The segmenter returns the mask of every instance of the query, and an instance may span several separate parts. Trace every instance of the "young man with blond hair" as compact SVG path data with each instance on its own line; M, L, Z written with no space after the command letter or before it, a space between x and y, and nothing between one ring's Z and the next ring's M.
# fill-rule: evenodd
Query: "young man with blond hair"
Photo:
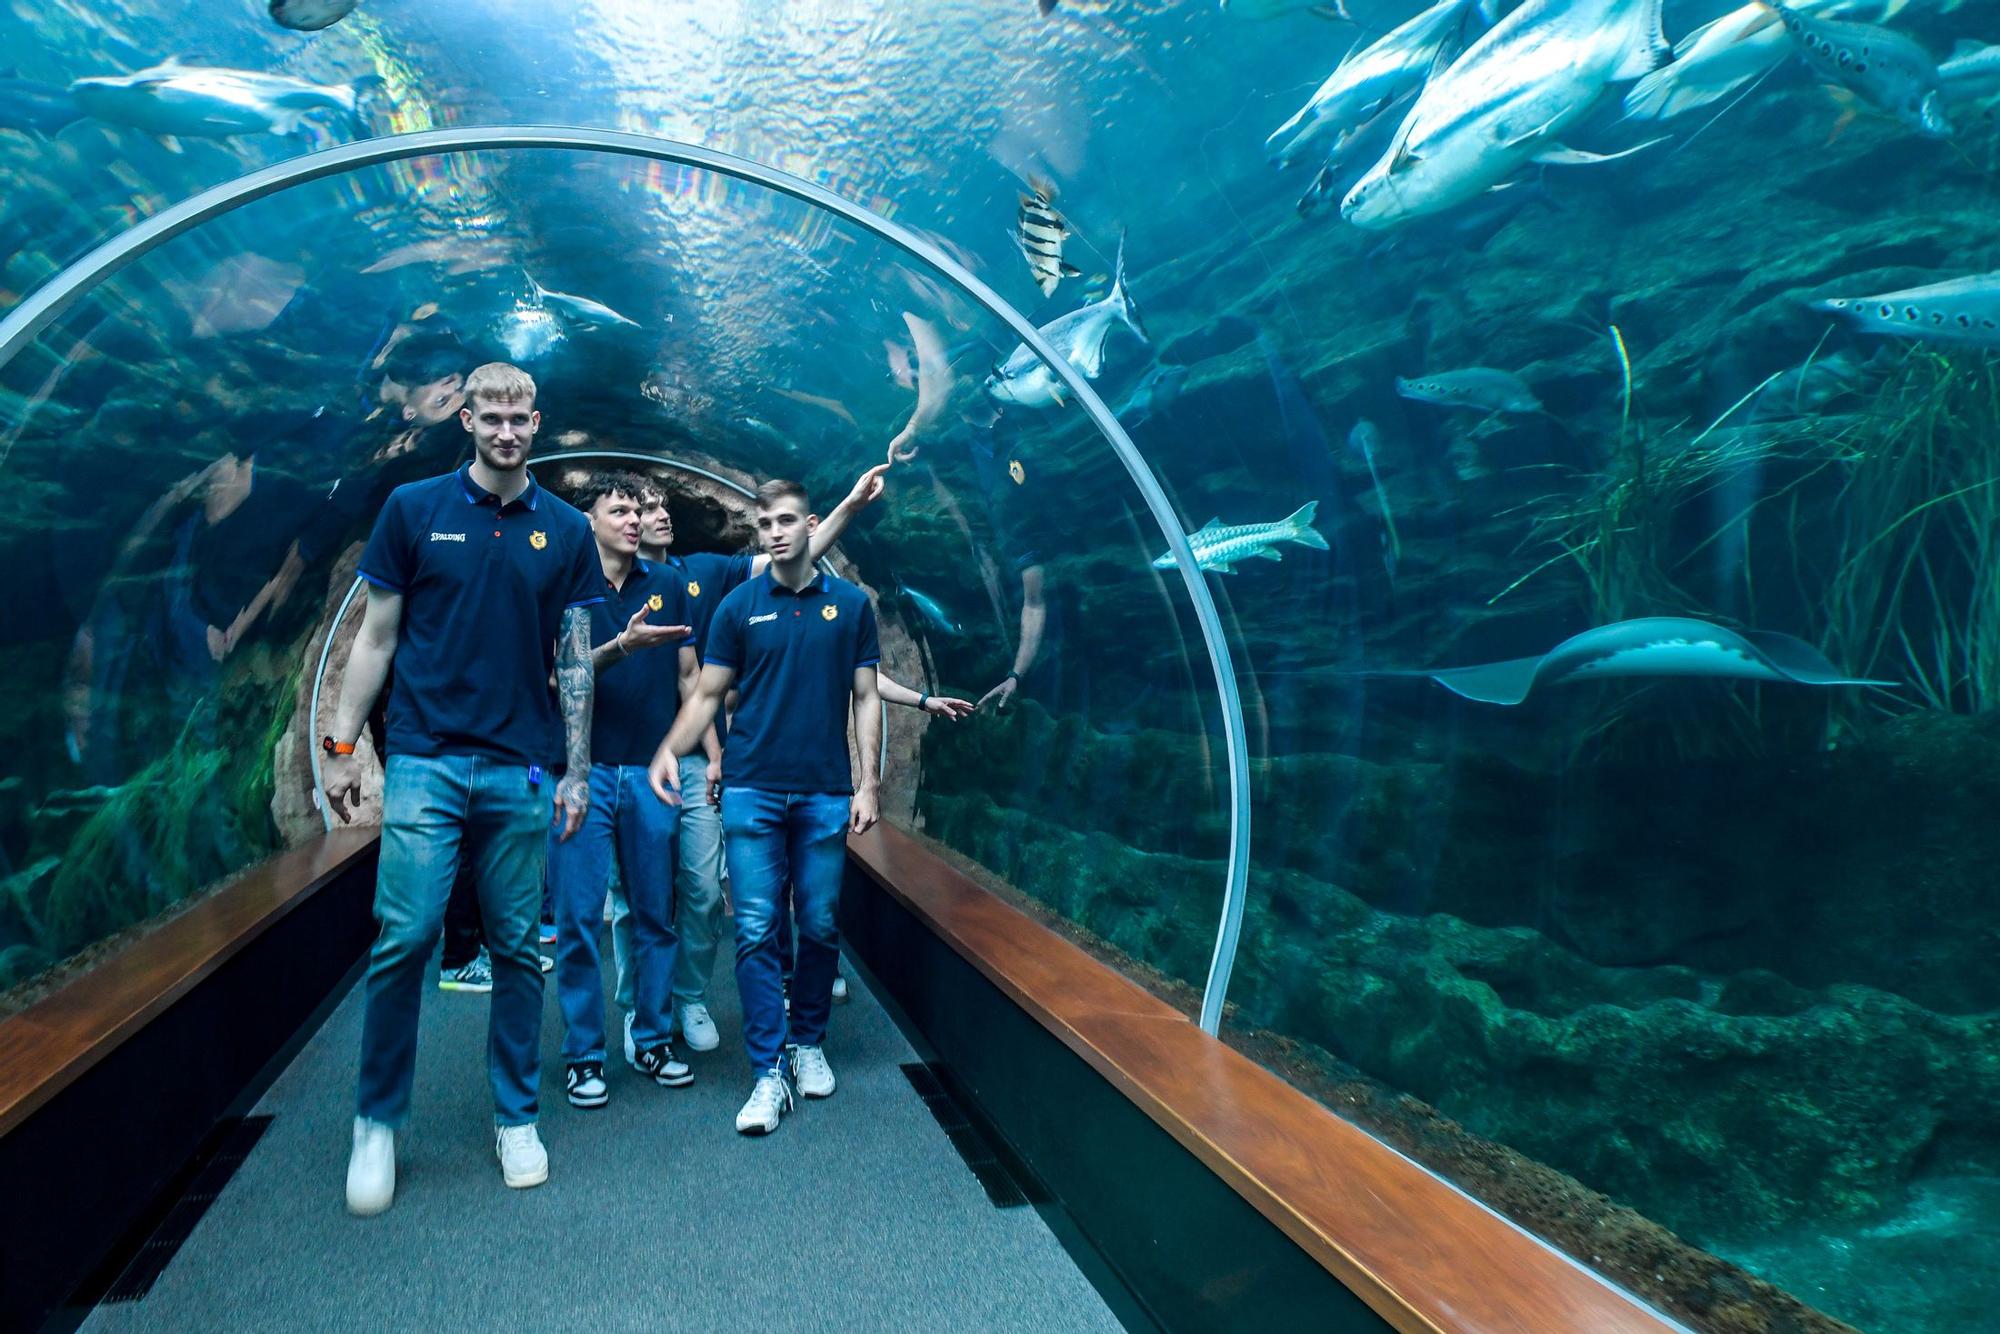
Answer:
M413 1080L419 1005L459 859L472 861L494 971L487 1062L495 1101L496 1151L508 1187L530 1187L547 1180L548 1158L537 1132L542 983L536 937L551 816L567 838L588 810L593 679L588 607L601 600L604 579L587 519L534 481L526 466L540 418L533 379L513 365L489 362L467 376L460 424L472 436L475 458L456 472L395 488L378 517L358 567L369 588L364 620L351 652L322 765L324 797L344 822L361 795L354 747L393 663L394 677L387 709L382 829L375 911L381 929L368 965L357 1108L347 1180L347 1208L364 1217L389 1208L395 1188L394 1131L407 1117Z
M702 673L650 764L651 786L664 802L680 803L681 757L697 749L732 685L740 692L723 757L721 811L736 919L736 966L746 1046L756 1084L735 1122L741 1134L770 1134L792 1103L785 1054L801 1095L823 1098L834 1093L834 1076L822 1050L838 953L836 911L844 864L845 834L870 829L878 816L878 765L881 721L877 674L880 655L874 610L863 589L814 569L809 543L819 521L799 483L774 479L756 491L755 529L770 566L725 597L710 619ZM783 994L776 925L788 883L798 912L798 959L789 1018ZM862 769L858 786L850 769L847 738L851 715Z

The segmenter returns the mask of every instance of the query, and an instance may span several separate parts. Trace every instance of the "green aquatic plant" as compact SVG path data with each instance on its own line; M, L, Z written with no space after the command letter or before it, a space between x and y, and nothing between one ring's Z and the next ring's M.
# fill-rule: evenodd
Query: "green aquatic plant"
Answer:
M2000 372L1992 362L1923 350L1912 353L1866 420L1866 429L1850 437L1854 455L1823 518L1832 526L1835 553L1822 600L1827 652L1860 674L1900 677L1921 706L1942 712L1981 713L2000 705Z

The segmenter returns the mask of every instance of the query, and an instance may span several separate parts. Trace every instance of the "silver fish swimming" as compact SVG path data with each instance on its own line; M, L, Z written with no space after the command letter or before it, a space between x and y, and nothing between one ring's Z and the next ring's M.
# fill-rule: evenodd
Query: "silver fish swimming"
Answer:
M1232 573L1235 562L1252 558L1283 559L1277 544L1289 542L1320 550L1328 549L1328 541L1312 526L1316 513L1317 501L1310 501L1280 521L1225 527L1219 518L1214 518L1187 539L1200 569L1215 573ZM1151 562L1153 568L1161 570L1174 568L1173 554L1169 551Z
M1052 204L1053 190L1036 181L1029 192L1021 195L1016 227L1015 238L1044 297L1052 295L1063 278L1080 276L1080 270L1063 260L1062 249L1069 232L1067 222Z
M1470 367L1410 377L1396 377L1396 391L1403 398L1449 407L1522 414L1545 412L1544 407L1527 383L1515 373L1487 367Z
M283 27L297 31L319 31L331 26L347 16L357 7L359 0L270 0L269 11L272 18Z
M1585 154L1562 146L1561 134L1591 111L1611 83L1645 75L1669 52L1660 28L1660 0L1526 0L1477 40L1446 69L1429 79L1383 157L1357 181L1341 204L1344 218L1363 228L1386 229L1476 198L1532 161L1569 164L1608 161L1625 154Z
M1266 139L1266 150L1280 167L1291 164L1309 144L1328 134L1344 134L1357 129L1395 101L1420 87L1445 43L1456 41L1473 9L1473 0L1442 0L1393 29L1371 44L1353 46L1306 103Z
M320 110L338 112L363 133L359 112L362 96L383 82L377 75L366 75L347 85L321 86L287 76L221 68L183 65L171 59L160 65L128 75L80 78L70 85L70 93L86 114L111 123L127 125L161 135L218 138L265 132L286 136L299 132L306 116Z
M1938 68L1926 51L1911 39L1873 24L1809 17L1777 0L1763 0L1775 10L1809 68L1823 80L1847 88L1926 135L1943 138L1951 134Z
M1149 342L1136 307L1127 291L1124 260L1124 242L1121 236L1112 288L1102 299L1062 316L1038 330L1085 379L1096 379L1104 369L1106 348L1114 327L1122 323L1143 342ZM1025 343L1021 345L985 380L986 391L998 401L1025 407L1060 406L1067 391L1060 380Z
M1811 302L1812 309L1843 317L1863 332L1985 347L2000 347L2000 270L1871 296L1832 298Z
M529 278L533 303L554 307L571 318L585 325L641 327L638 322L593 299L543 288L530 274Z
M1938 66L1941 85L1949 100L1970 100L1984 98L2000 92L2000 44L1987 44L1964 39L1958 43L1950 57Z

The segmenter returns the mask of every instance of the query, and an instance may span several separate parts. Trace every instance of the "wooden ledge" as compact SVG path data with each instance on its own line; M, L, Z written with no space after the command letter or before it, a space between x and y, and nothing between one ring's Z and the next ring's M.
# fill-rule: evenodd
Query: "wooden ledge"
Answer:
M983 889L900 830L880 825L849 843L850 855L872 879L1397 1329L1404 1331L1518 1331L1522 1334L1654 1334L1680 1328L1209 1035L1177 1010Z
M325 884L374 853L377 829L338 830L268 859L21 1012L0 1020L0 1137L10 1132L135 1032L227 962Z

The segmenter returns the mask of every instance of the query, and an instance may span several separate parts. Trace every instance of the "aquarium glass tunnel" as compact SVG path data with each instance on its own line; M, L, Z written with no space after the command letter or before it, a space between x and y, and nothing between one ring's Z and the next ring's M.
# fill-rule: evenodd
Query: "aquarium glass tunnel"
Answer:
M317 793L320 734L361 614L357 555L390 491L465 464L464 376L509 361L537 382L536 477L565 496L609 466L664 488L680 552L751 550L750 491L793 477L825 515L873 464L893 465L827 558L874 599L886 676L978 707L960 722L887 706L882 819L1332 1111L1581 1265L1694 1330L1991 1330L2000 1284L2000 150L2000 1L1485 0L1306 3L1193 0L451 0L24 0L0 22L0 1017L21 1016L247 872L337 825Z

